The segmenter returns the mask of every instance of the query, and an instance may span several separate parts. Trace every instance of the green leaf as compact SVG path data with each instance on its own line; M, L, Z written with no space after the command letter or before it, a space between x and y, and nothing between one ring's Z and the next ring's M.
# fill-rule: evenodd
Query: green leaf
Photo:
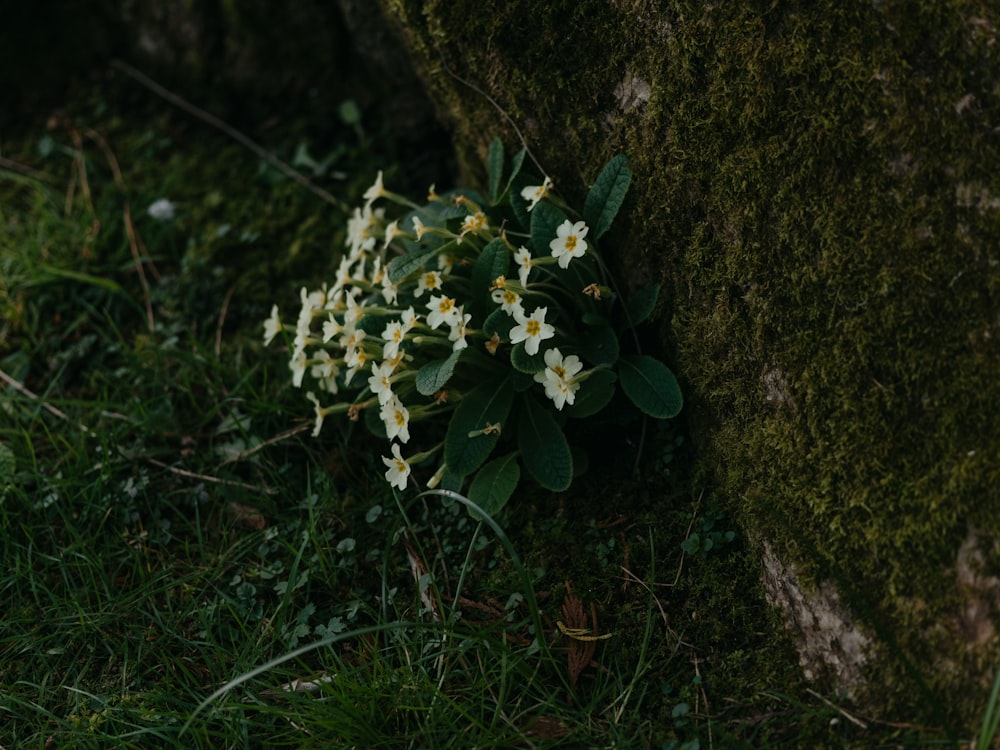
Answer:
M394 258L388 265L388 272L390 280L394 283L398 283L412 274L421 271L429 259L443 250L439 247L429 246L423 246L405 255Z
M561 210L549 203L543 201L535 206L531 214L531 221L530 230L532 242L536 255L548 255L550 242L556 237L556 229L568 219Z
M660 293L661 286L657 283L652 283L637 290L628 300L627 307L629 322L633 327L647 320L653 311Z
M585 220L590 228L590 238L597 239L605 233L611 226L626 196L632 175L627 165L627 156L619 155L611 159L601 172L586 198L583 212Z
M501 308L497 308L487 317L483 324L483 330L486 335L492 337L495 333L501 339L508 340L512 328L517 324L510 315Z
M594 364L613 364L618 360L620 348L618 338L614 330L609 325L589 326L581 337L580 346L580 352L585 359Z
M96 276L82 272L59 268L51 265L43 264L38 269L52 276L80 282L103 288L110 291L118 293L124 293L123 288L113 280Z
M647 355L630 355L622 357L619 361L619 372L622 389L631 401L643 412L653 417L662 419L674 417L680 412L683 405L683 398L675 376L663 363Z
M445 359L431 362L420 368L416 375L415 381L418 392L426 396L432 396L444 387L452 375L461 354L461 350L454 352Z
M574 403L565 407L564 411L569 417L578 418L585 418L598 413L610 402L614 395L615 389L614 383L618 378L612 370L599 370L594 372L583 382L575 395Z
M532 375L545 369L546 365L544 361L544 353L541 349L534 355L527 354L524 343L520 342L513 346L511 352L511 364L519 372Z
M491 199L495 204L499 196L498 193L502 176L504 161L504 148L503 143L498 136L491 143L489 147L487 158L489 191Z
M486 381L464 395L452 417L445 436L444 459L451 471L462 476L470 474L484 462L500 437L498 433L481 434L489 424L503 424L507 419L513 400L513 389L510 376L504 376Z
M517 453L512 453L493 460L482 467L471 484L468 495L469 499L493 517L507 502L514 492L520 479L520 468L516 459Z
M510 191L513 184L520 174L526 154L526 149L522 148L512 159L512 172L505 188L505 192Z
M508 273L510 262L510 252L502 239L496 238L487 244L480 253L472 270L472 290L471 301L473 309L477 312L485 312L490 301L490 291L493 280Z
M562 430L549 412L529 396L525 396L522 401L523 407L519 413L518 422L518 443L524 465L529 474L543 487L552 491L563 491L569 487L573 477L573 464L571 451Z

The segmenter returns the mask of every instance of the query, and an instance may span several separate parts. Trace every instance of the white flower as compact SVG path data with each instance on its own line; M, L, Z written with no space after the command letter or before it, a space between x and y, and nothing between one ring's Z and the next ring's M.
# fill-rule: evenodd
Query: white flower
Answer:
M385 474L386 480L393 486L401 491L405 490L411 470L409 464L401 455L399 445L393 442L392 447L392 457L381 457L384 463L388 469Z
M368 380L369 386L373 394L377 396L381 407L385 406L394 396L391 389L393 368L391 364L387 364L380 365L376 363L372 363L372 375Z
M272 306L270 317L264 323L264 343L266 347L282 329L282 324L280 320L278 307L276 304Z
M413 307L411 306L404 310L401 315L402 331L404 334L413 329L416 324L416 314Z
M472 318L471 314L464 314L461 307L458 310L458 318L456 322L451 325L451 331L449 335L449 340L454 342L452 351L456 351L467 348L468 344L465 338L467 333L467 327Z
M461 237L470 232L476 233L484 229L488 226L488 220L484 213L480 211L466 217L461 228Z
M458 317L458 309L455 304L455 299L440 295L431 298L427 305L429 312L427 316L427 324L430 328L435 329L443 322L450 326L456 324Z
M523 312L515 312L514 317L518 324L510 332L510 341L515 344L524 341L526 354L533 355L537 354L541 341L554 337L555 330L553 326L544 322L547 308L537 307L529 317L525 317Z
M557 237L550 242L551 256L558 259L558 263L561 268L567 268L572 258L582 257L586 252L588 245L584 238L590 230L582 220L573 224L570 220L566 220L557 229Z
M381 282L381 293L387 304L396 304L398 292L397 285L391 281L388 272L385 272L382 277Z
M399 347L404 338L404 333L402 329L402 323L399 321L390 321L382 333L382 339L386 342L383 346L383 359L390 360L395 358L399 352Z
M545 370L534 375L534 380L544 386L546 396L552 399L557 409L561 410L565 404L573 405L575 399L575 394L579 389L580 385L572 381L573 377L582 370L582 362L574 354L564 358L558 348L552 348L545 352L544 359L547 366Z
M553 185L552 181L546 176L541 186L527 186L521 190L521 197L528 202L527 211L529 212L546 196L551 189Z
M332 358L326 350L320 350L311 363L310 373L314 378L330 380L336 377L339 372L335 359Z
M370 208L371 204L380 197L384 197L386 194L383 183L383 171L379 169L375 183L366 190L362 197L366 200L366 208Z
M300 388L308 364L308 360L303 349L297 349L293 354L288 367L292 370L294 387Z
M437 257L438 270L442 271L446 274L450 273L456 260L454 255L449 253L440 253Z
M369 204L362 209L355 208L352 216L348 219L346 245L350 248L349 257L352 262L356 261L363 252L373 250L378 239L372 229L377 226L378 220L384 216L384 212L381 208L373 212Z
M417 240L420 240L426 232L430 231L430 228L426 227L419 218L416 214L412 219L412 222L414 230L415 231Z
M429 271L422 274L418 280L417 286L414 292L414 297L419 298L426 291L436 291L441 289L442 282L440 274L436 271Z
M520 295L508 288L500 288L493 291L491 297L494 302L501 305L502 309L510 315L516 318L520 315L523 317L524 313Z
M514 259L518 266L519 281L523 287L527 286L529 274L533 263L532 257L530 251L526 248L522 246L518 251L514 253Z
M317 437L320 433L326 413L315 394L311 391L306 393L306 398L314 404L315 414L315 425L312 433L312 437Z
M176 207L174 203L167 199L161 198L149 205L147 209L147 214L154 219L161 221L165 221L173 219L176 214Z
M322 342L325 343L344 332L343 326L337 321L332 313L329 313L328 320L323 323L322 331L323 330Z
M391 395L390 399L381 407L380 414L385 426L389 440L396 439L405 444L409 439L408 425L409 421L409 412L396 395Z
M403 233L398 226L398 220L394 220L385 227L384 234L384 247L388 247L395 238L402 235Z

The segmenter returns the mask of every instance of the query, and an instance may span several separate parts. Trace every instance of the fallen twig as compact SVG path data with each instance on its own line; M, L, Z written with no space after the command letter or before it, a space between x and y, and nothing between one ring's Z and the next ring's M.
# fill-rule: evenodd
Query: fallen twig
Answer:
M8 385L26 397L37 402L44 409L55 416L65 421L72 423L72 419L62 411L43 400L20 382L0 369L0 379ZM77 423L78 427L84 432L90 433L90 429L81 423Z

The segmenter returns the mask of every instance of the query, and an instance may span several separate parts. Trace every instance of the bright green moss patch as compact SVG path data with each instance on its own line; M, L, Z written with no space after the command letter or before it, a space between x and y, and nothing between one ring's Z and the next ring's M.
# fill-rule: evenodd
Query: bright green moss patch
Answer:
M509 128L495 106L447 73L446 67L489 93L520 127L533 151L567 197L577 198L610 153L626 151L637 174L625 253L616 269L632 284L661 279L673 293L661 313L663 336L689 389L689 418L697 441L743 523L809 576L843 582L852 607L883 645L868 675L879 713L887 717L969 726L982 704L999 651L991 631L997 593L988 576L996 570L1000 362L998 310L1000 211L999 145L996 137L997 20L989 9L963 2L896 5L795 4L783 7L669 3L477 4L469 7L386 0L384 7L401 22L429 87L454 126L466 166L474 173L490 137ZM961 577L958 551L975 530L980 578ZM962 607L973 597L985 604L976 618Z

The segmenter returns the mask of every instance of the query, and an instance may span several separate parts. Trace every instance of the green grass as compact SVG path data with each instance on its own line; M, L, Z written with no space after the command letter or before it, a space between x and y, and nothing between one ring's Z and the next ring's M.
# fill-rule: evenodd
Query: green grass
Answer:
M943 735L870 722L864 731L804 685L757 587L754 565L684 469L685 447L675 426L650 432L648 460L642 474L595 460L590 480L569 494L518 496L500 521L474 522L459 498L393 496L381 475L383 446L348 425L308 439L311 411L289 384L285 355L262 347L262 323L272 303L290 302L334 267L343 241L343 215L227 139L119 82L119 88L85 93L68 107L73 120L27 129L3 147L10 164L0 169L0 552L0 747L12 748L137 746L340 747L866 747L875 743L922 744ZM326 189L355 201L393 148L343 122L328 142L306 144L318 154L336 153L347 179L311 175ZM602 640L574 683L567 658L580 649L557 630L568 587L598 615ZM145 208L164 196L177 203L177 218L158 222ZM302 140L291 126L278 138L277 154L290 161ZM693 529L716 545L684 543Z

